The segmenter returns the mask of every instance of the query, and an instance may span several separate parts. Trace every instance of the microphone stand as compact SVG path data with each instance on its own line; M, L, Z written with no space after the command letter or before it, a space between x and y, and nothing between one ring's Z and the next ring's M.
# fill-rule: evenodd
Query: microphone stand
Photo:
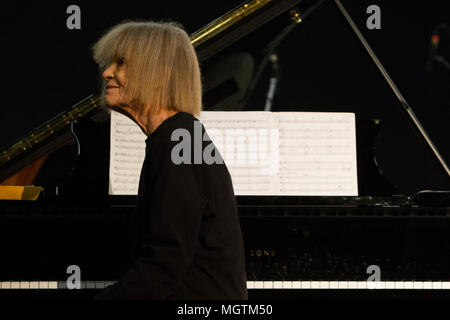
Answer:
M361 42L372 59L393 91L403 108L403 110L408 116L407 118L410 120L419 134L424 140L427 146L430 148L439 164L446 174L448 179L450 176L450 170L447 164L443 158L427 133L409 105L379 60L350 16L339 0L334 0L337 6Z

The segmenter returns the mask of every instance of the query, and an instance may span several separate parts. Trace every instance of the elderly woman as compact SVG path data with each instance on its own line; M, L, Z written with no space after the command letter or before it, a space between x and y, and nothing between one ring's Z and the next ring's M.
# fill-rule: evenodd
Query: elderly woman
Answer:
M93 55L100 68L104 81L103 100L106 106L130 117L146 134L146 153L141 173L136 208L133 221L134 239L134 262L117 283L107 288L95 298L100 299L247 299L244 250L231 177L224 163L175 163L171 157L172 151L178 142L173 140L172 133L178 129L185 129L194 137L194 125L199 126L198 116L201 110L201 77L197 57L189 37L179 24L142 21L127 21L113 27L93 45ZM191 154L199 151L192 145Z

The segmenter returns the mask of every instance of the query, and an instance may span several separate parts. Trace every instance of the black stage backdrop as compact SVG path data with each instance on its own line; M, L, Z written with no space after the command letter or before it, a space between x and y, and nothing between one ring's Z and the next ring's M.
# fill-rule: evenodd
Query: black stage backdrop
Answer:
M240 3L241 1L165 1L90 2L72 1L23 3L2 3L0 32L2 41L1 70L0 147L4 147L53 116L98 90L97 68L91 57L90 47L106 29L125 19L171 19L183 23L190 34ZM358 119L377 118L382 120L383 130L376 148L377 160L386 177L398 187L399 193L408 194L425 189L450 189L448 179L416 134L401 110L401 106L340 13L333 1L326 1L290 34L282 43L277 51L282 72L282 77L274 103L273 111L356 111ZM345 6L440 150L446 161L450 164L450 71L436 64L431 73L426 73L424 68L428 53L431 32L438 23L450 24L450 16L446 8L446 1L430 1L419 3L407 1L342 1ZM245 110L263 110L268 84L268 69L256 88ZM66 27L67 7L74 4L81 8L81 30L70 30ZM381 8L381 30L370 30L366 27L367 7L374 4ZM450 35L442 34L439 52L450 61Z

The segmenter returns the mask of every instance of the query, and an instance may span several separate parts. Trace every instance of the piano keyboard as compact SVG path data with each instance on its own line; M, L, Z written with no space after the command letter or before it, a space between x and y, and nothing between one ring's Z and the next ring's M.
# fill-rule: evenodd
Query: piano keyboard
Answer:
M0 289L68 289L66 281L0 281ZM103 289L110 285L114 284L116 281L81 281L80 285L81 289Z
M443 289L450 289L450 282L434 281L369 281L371 282L365 281L247 281L247 288L250 289L326 289L330 290L341 289L349 290L348 289L405 289L403 290L417 289L421 290L426 289L442 290Z
M363 290L368 289L399 290L450 290L450 282L438 281L375 281L371 282L363 281L247 281L247 289L303 289L314 290L318 289L327 290L335 290L342 289L346 290L353 289ZM0 281L0 289L68 289L66 281ZM81 281L80 285L81 289L103 289L115 283L115 281Z

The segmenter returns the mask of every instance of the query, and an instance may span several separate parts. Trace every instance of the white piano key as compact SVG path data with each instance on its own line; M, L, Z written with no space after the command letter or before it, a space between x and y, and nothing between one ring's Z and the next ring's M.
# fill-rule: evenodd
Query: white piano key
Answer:
M254 286L255 289L263 289L264 283L263 281L255 281Z
M311 281L301 281L301 288L304 289L311 289Z
M20 284L20 289L29 289L30 287L30 283L27 281L21 281Z
M20 282L18 281L12 281L11 284L11 289L20 289Z
M413 289L414 287L414 282L412 281L405 281L404 284L404 289Z
M281 281L274 281L273 284L273 288L276 289L282 289L283 287L283 282Z
M405 289L405 282L401 281L396 281L395 284L395 289Z
M311 281L311 289L320 289L320 281Z
M382 281L367 281L367 285L366 283L367 289L373 290L376 289L386 289L386 283Z
M428 289L426 290L430 289L433 289L433 283L428 281L424 282L423 283L423 289Z
M292 281L283 281L283 289L292 289Z
M247 281L247 289L253 289L255 288L254 281Z
M329 282L327 281L320 281L319 283L320 289L329 289Z
M302 282L300 281L292 281L292 289L301 289L302 287Z
M49 281L48 286L49 289L56 289L58 288L58 284L57 281Z
M442 282L442 289L450 289L450 282Z
M273 282L271 281L263 281L263 288L266 289L273 289Z
M329 284L329 289L339 289L339 282L337 281L330 281Z
M39 282L37 281L30 281L30 289L39 289Z
M39 281L39 289L48 289L49 287L49 282L47 281Z
M423 282L421 282L417 281L419 282L414 282L413 284L413 288L416 289L423 289Z
M395 289L396 287L396 285L394 281L386 281L385 284L385 288L388 289Z
M371 290L376 289L377 289L377 281L367 281L366 284L366 288Z
M435 282L437 281L433 282L432 281L432 285L433 289L438 289L438 290L442 289L442 282L439 281Z
M348 281L339 281L338 284L339 289L348 289Z
M367 281L358 281L357 284L357 288L360 289L367 289Z
M5 282L1 282L1 289L10 289L11 287L11 282L9 281L3 281Z
M348 289L358 289L358 283L355 281L348 281Z

